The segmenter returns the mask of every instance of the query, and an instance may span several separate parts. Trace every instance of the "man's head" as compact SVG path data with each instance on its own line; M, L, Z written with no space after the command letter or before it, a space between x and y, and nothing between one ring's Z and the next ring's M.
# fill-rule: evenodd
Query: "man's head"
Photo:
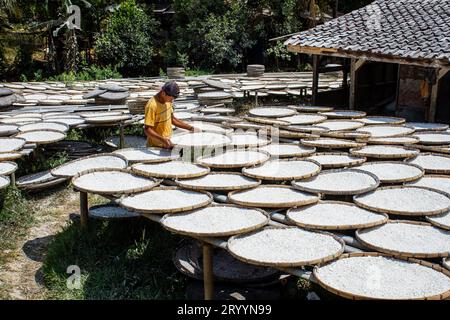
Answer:
M161 94L160 95L162 99L166 102L171 102L178 97L180 92L179 87L175 81L169 81L171 82L166 82L163 86L161 90Z

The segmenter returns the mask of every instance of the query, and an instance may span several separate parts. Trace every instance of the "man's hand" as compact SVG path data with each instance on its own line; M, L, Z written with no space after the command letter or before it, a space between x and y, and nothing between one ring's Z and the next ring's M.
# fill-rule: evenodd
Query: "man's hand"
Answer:
M192 127L190 131L193 132L202 132L202 130L200 128Z
M174 146L170 140L171 139L164 138L163 141L163 148L168 149L173 149Z

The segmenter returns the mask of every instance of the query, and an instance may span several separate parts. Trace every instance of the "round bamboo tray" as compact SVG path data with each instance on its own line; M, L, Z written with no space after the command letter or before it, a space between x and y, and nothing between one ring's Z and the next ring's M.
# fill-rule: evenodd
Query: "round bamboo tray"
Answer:
M412 182L405 183L405 185L414 186L418 186L427 187L436 190L444 192L450 194L450 176L448 175L436 175L428 174L424 176L419 180Z
M124 113L121 111L90 111L92 112L87 112L76 114L84 118L88 118L107 117L113 116L112 117L118 116L122 116Z
M0 137L3 137L12 135L18 132L18 126L13 124L0 124Z
M266 225L269 221L269 215L264 211L260 209L252 209L229 205L222 204L220 205L213 205L192 211L174 214L169 214L164 216L161 221L162 226L170 231L175 233L192 237L222 237L245 233L259 229Z
M246 234L234 236L228 239L228 250L235 258L244 262L256 265L275 267L296 267L308 265L313 265L326 262L337 258L343 253L345 245L343 241L334 235L318 231L313 231L301 229L297 227L266 227L266 228Z
M288 122L270 118L260 118L256 117L244 116L243 119L247 120L247 121L259 124L269 125L278 126L288 126L291 124Z
M117 150L112 153L114 154L118 154L126 158L129 163L158 163L170 161L179 159L181 157L180 153L170 150L154 147L150 147L148 148L129 148Z
M24 125L17 129L21 132L33 131L38 130L48 130L59 131L65 133L69 130L69 126L63 123L53 122L47 121L49 122L40 122Z
M0 176L5 176L9 175L13 173L18 169L18 165L16 163L8 161L3 161L5 162L0 162Z
M10 138L0 138L0 153L10 153L19 150L25 145L26 141L25 139L16 137L12 137Z
M255 130L255 132L258 130L263 129L266 127L263 125L259 125L255 123L247 122L222 122L223 125L230 128L236 129L251 130Z
M444 131L448 129L449 127L450 126L446 124L432 123L427 123L411 122L407 122L406 125L407 125L414 128L416 132L423 131Z
M357 139L357 142L359 142L363 143L372 136L369 132L359 131L330 131L332 132L327 132L321 133L321 136L328 137L336 138L351 139Z
M350 140L330 138L320 138L316 139L302 139L301 142L302 145L314 147L319 148L335 149L348 148L355 148L362 147L366 144L362 143L358 143L354 141Z
M95 117L85 118L86 123L97 124L113 124L127 120L131 119L131 116L127 115L121 115L119 116L101 116Z
M208 132L198 132L196 133L185 133L172 137L171 141L175 146L183 148L195 147L198 148L218 148L226 146L230 144L231 140L228 136L220 134Z
M413 133L415 130L414 128L400 125L395 126L383 125L367 125L362 128L356 129L356 133L357 132L361 131L370 133L372 138L378 138L397 137L406 136Z
M258 151L268 152L271 156L271 157L286 158L300 157L304 157L308 156L312 154L317 150L313 147L306 147L298 144L286 143L281 143L277 144L271 143L270 145L259 147Z
M2 119L1 118L0 123L7 124L15 124L20 126L21 125L28 123L40 122L42 120L39 118L34 117L30 118L17 118L13 117L11 118Z
M229 145L232 145L237 148L252 148L265 146L270 144L272 141L271 139L264 135L259 135L251 133L235 133L228 136L231 140L231 144Z
M446 269L450 270L450 258L443 258L442 263L442 264Z
M350 254L343 254L338 259L319 266L316 266L313 271L313 275L321 287L337 295L345 298L355 300L380 299L399 300L411 299L420 300L444 300L450 296L450 272L438 265L421 260L411 258L391 257L390 255L379 253L354 253ZM422 274L427 271L437 276L436 272L440 273L444 288L439 292L428 292L425 296L423 293L424 288L430 291L430 283L426 281L422 284L418 282L417 274ZM391 292L385 292L386 288L390 288L395 285ZM346 259L352 259L354 262L352 266ZM416 284L417 288L409 288L410 284ZM329 277L340 277L334 280ZM435 289L437 287L432 285L431 289ZM417 291L417 294L413 294L413 290ZM383 275L381 272L389 273ZM398 292L402 292L401 296Z
M21 177L17 180L16 184L19 188L28 191L37 191L47 189L54 186L61 184L68 180L67 178L58 178L51 175L50 170L42 172Z
M284 117L288 117L296 114L297 113L295 109L279 107L258 107L256 108L250 109L248 113L252 116L258 117L277 118Z
M205 156L197 158L197 163L198 163L211 168L237 168L246 167L250 166L264 163L270 159L270 154L266 152L250 150L231 150L224 153L213 156Z
M0 152L0 161L3 161L14 160L18 159L22 157L22 154L18 152Z
M280 128L290 131L305 133L313 134L315 135L319 135L319 136L330 131L328 130L330 129L316 125L290 125L288 126L283 126Z
M419 150L412 148L400 146L384 145L370 145L362 147L349 149L350 154L357 156L363 156L369 158L394 159L409 158L419 154Z
M345 131L352 130L360 128L364 126L364 123L361 122L356 120L327 120L317 124L312 125L326 128L330 131Z
M318 195L306 193L284 185L262 185L255 188L242 191L233 191L228 194L228 201L240 205L251 207L276 208L288 208L316 203L320 200L320 196Z
M134 174L131 170L125 169L95 169L91 170L88 170L81 172L73 177L71 182L75 189L88 193L103 194L129 194L138 193L150 190L157 186L162 182L159 180L148 178Z
M419 132L414 134L413 137L417 138L419 139L419 143L426 145L439 145L450 144L450 132L423 131L424 132Z
M425 217L427 221L436 226L442 229L449 230L450 230L450 213L448 212L447 212L443 214L430 217L427 216Z
M243 168L242 172L245 176L257 179L276 181L283 181L308 178L316 175L320 172L321 166L318 162L311 160L292 158L294 159L276 160L272 160L260 165Z
M333 107L315 106L295 106L295 108L297 111L304 112L309 112L313 113L324 112L332 111L334 109Z
M379 179L373 174L361 170L353 169L338 169L334 170L327 170L323 171L318 175L305 180L292 181L292 186L296 189L307 192L335 195L353 195L365 193L376 189L380 183ZM366 181L361 181L352 184L351 180L355 180L351 177L359 176L361 180L363 179Z
M356 237L363 245L371 249L396 256L416 258L431 258L446 257L450 256L450 232L437 228L428 223L415 221L399 220L389 220L386 224L366 229L356 230ZM427 227L429 231L425 231Z
M420 153L415 157L410 159L406 159L405 162L412 164L416 164L424 169L426 173L446 174L450 174L450 155L437 154L431 153Z
M56 177L71 178L76 175L82 172L82 171L98 169L123 169L127 167L127 160L122 156L116 154L108 153L99 154L85 157L74 160L57 167L51 170L51 174Z
M146 146L147 142L147 141L146 137L142 136L125 135L124 138L124 147L133 148L141 148ZM109 138L108 138L104 141L106 145L112 148L119 148L119 144L120 138L119 136L114 136Z
M201 121L189 121L188 124L189 124L196 128L200 129L205 132L209 132L227 135L232 134L234 130L229 128L225 128L219 125L212 123L205 122Z
M415 148L426 151L434 152L435 153L450 154L450 145L446 146L441 146L423 145L415 144L414 147Z
M437 215L445 212L450 209L450 197L447 193L424 187L400 186L391 186L389 187L383 187L369 193L354 196L353 201L359 206L369 210L391 214L398 215L416 216ZM389 192L394 189L394 192ZM401 190L396 192L395 190Z
M326 118L346 119L353 119L362 118L366 116L366 113L362 111L346 110L338 110L336 109L331 111L319 112L319 114L328 117Z
M377 138L373 138L365 139L362 141L357 140L357 142L364 142L368 144L390 145L409 145L418 143L419 141L418 139L411 136L406 136L402 137L395 137Z
M326 116L310 114L295 114L295 115L284 117L277 118L277 120L284 121L288 122L291 125L307 125L319 123L327 119L327 117Z
M286 216L290 222L298 226L310 229L331 230L349 230L363 228L367 228L380 225L386 223L389 219L386 213L376 213L360 208L352 203L340 201L324 201L320 200L317 204L301 207L292 208L288 210Z
M149 191L121 198L120 202L120 206L126 209L143 214L163 214L174 213L192 210L208 206L212 201L212 196L209 192L199 191L181 190L175 187L157 187Z
M148 102L148 99L143 98L139 98L137 99L131 99L127 100L127 106L130 113L131 114L133 115L138 114L145 114L145 107Z
M361 157L351 156L350 154L343 152L327 152L323 153L314 153L306 159L310 159L316 161L321 165L322 169L329 168L335 168L352 167L363 163L367 160L365 157Z
M49 119L44 119L44 122L50 121L59 123L64 124L70 127L74 127L85 123L85 120L81 118L51 118Z
M178 186L185 189L195 190L216 191L226 191L243 190L253 188L259 186L262 181L246 177L239 173L235 172L211 172L206 175L201 177L190 179L177 180L175 181Z
M404 118L391 117L379 116L367 116L365 117L360 119L360 121L361 121L367 125L400 125L406 122Z
M25 139L27 143L33 143L38 145L42 145L54 143L65 139L67 135L63 132L54 130L45 130L33 130L19 133L14 137Z
M129 211L123 208L117 206L115 205L108 204L95 206L89 208L89 217L93 219L102 220L125 220L132 219L140 217L140 215L134 212Z
M10 180L9 178L4 176L0 176L0 189L2 189L7 188L10 184Z
M203 176L207 175L210 171L209 167L206 166L183 161L171 161L160 163L134 164L131 168L132 171L140 175L147 177L161 178L176 179L181 179L194 178Z
M402 162L388 161L382 161L378 162L368 162L355 168L357 169L369 172L377 176L381 183L400 183L418 180L425 174L424 170L419 166L410 164L406 164Z

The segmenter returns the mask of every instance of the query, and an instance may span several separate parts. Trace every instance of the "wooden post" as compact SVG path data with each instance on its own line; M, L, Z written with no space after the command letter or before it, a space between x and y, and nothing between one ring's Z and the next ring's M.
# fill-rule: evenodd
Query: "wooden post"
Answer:
M437 99L439 87L439 83L441 78L450 71L450 69L437 69L436 72L436 81L432 86L428 116L428 122L435 122Z
M80 209L81 225L81 229L84 231L86 231L88 226L88 220L89 218L88 213L89 209L88 204L88 195L86 192L80 191Z
M395 115L397 116L399 112L398 107L399 96L400 82L400 72L401 66L402 65L398 64L397 73L397 79L396 90L395 107Z
M124 131L124 127L123 123L120 123L119 128L120 133L119 136L120 134L119 141L119 149L123 149L125 145Z
M319 61L319 56L317 55L313 55L313 74L312 93L312 105L316 105L318 89L319 75L318 65Z
M259 106L258 105L258 91L255 91L255 107Z
M350 73L350 79L351 83L350 83L349 104L349 108L350 110L354 110L356 106L356 96L357 76L357 72L359 69L365 62L364 60L352 58L351 60Z
M203 243L203 267L204 289L204 300L212 300L214 297L214 286L213 263L213 246L207 243Z
M10 176L10 182L11 186L16 186L16 181L15 172L13 172Z

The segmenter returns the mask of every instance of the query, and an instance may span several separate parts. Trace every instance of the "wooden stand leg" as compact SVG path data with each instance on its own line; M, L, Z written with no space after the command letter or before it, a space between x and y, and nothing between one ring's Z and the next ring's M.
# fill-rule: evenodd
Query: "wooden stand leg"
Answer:
M80 192L80 208L81 224L81 228L82 230L86 230L88 226L88 218L89 220L88 213L88 209L89 211L88 204L88 194L85 192Z
M259 106L258 105L258 93L259 92L255 91L255 107Z
M204 296L205 300L211 300L214 298L213 265L213 247L209 244L203 242L203 266L204 288Z
M119 137L120 135L119 140L119 149L123 149L125 144L124 139L125 141L124 134L124 126L121 124L119 127L120 132Z
M16 184L16 180L14 171L10 176L10 180L11 180L10 182L11 186L15 186Z

